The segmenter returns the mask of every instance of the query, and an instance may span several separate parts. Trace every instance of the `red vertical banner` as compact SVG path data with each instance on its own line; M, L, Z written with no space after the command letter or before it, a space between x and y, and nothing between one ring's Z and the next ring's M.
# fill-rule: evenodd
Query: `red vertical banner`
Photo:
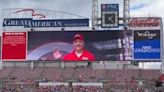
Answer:
M19 61L26 60L26 50L27 46L26 43L27 45L26 37L27 35L26 34L28 33L24 32L3 32L2 39L2 60L5 61L13 60L17 61L17 60Z

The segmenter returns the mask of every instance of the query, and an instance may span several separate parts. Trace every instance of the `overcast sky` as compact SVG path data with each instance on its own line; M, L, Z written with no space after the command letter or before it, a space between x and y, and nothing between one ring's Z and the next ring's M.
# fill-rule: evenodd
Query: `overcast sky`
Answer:
M86 17L91 18L92 0L0 0L0 6L1 12L0 10L1 24L2 22L2 14L3 16L2 10L8 8L30 8L43 9L47 9L60 11L67 12L80 15ZM164 17L164 0L130 0L131 17L132 16L159 16ZM123 4L123 0L99 0L99 5L103 3L119 3L120 5L120 16L122 16ZM99 8L100 10L100 7Z

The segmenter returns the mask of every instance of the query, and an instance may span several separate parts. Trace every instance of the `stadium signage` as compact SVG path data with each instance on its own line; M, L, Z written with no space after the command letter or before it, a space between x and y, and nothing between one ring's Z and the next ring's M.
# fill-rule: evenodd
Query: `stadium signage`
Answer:
M161 56L159 55L161 55L160 50L161 52L160 35L160 30L136 30L133 32L134 36L133 52L133 56L134 60L160 60Z
M31 18L5 18L3 22L3 26L22 26L26 28L30 28L45 27L82 27L89 26L89 19L55 19L49 20L51 19L47 20L49 19L45 20L34 20Z
M104 28L117 28L119 25L118 26L119 22L119 5L117 4L101 4L101 27Z
M152 38L158 35L155 33L150 33L149 31L145 31L144 33L137 32L139 38L140 37L148 37L150 39L154 39Z
M10 60L15 61L22 61L26 60L26 52L27 46L26 48L27 44L27 33L25 32L3 32L2 35L2 60L5 61L12 61Z
M150 18L136 18L130 19L129 24L131 27L158 27L160 24L160 20L161 19L152 17Z
M160 53L160 49L158 48L159 49L155 48L154 48L151 46L143 46L140 48L135 49L135 51L133 52L138 53Z

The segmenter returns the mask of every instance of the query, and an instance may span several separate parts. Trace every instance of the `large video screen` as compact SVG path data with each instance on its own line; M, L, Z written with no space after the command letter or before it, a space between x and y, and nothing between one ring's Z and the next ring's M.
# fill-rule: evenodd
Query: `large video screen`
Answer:
M124 60L123 53L124 49L121 43L122 34L121 31L115 31L117 30L113 31L66 31L44 31L32 32L28 32L28 45L27 60L46 61L117 61Z

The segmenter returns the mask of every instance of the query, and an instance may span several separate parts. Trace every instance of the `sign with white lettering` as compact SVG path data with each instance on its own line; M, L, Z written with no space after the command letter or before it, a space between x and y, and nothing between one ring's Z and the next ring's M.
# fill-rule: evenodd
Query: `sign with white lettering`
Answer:
M51 19L47 20L49 19L45 20L47 19L41 20L34 20L31 18L5 18L3 21L3 26L22 26L26 28L31 28L46 27L88 27L89 25L89 19L57 19L53 20L55 19L49 20Z
M21 61L26 60L26 52L27 46L26 48L27 44L27 38L26 40L27 36L27 33L25 32L3 32L2 35L2 60L5 61L14 61L12 60Z
M134 41L133 56L134 60L160 60L160 30L137 30L135 31L134 32Z

